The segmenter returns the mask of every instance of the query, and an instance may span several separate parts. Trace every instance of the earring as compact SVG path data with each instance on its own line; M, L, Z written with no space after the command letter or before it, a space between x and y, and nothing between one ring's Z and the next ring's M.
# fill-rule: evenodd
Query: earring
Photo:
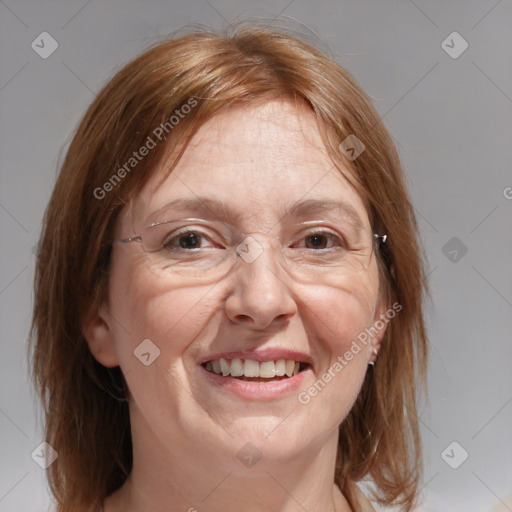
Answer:
M376 348L374 348L373 347L372 352L375 356L376 358L378 354L378 353ZM368 364L373 367L375 365L375 361L370 361Z

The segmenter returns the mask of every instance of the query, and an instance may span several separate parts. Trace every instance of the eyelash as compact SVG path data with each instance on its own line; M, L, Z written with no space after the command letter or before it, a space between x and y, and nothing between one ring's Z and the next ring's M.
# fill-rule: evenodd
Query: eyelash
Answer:
M164 248L175 249L182 249L188 252L195 249L201 249L197 248L186 249L178 247L174 247L174 242L191 234L198 235L204 239L210 240L210 238L204 233L200 231L196 230L185 229L185 230L174 233L172 235L163 245ZM304 236L299 240L302 240L316 236L328 237L332 240L337 241L339 247L345 248L346 244L342 237L333 233L329 231L321 230L316 231L312 231ZM322 250L332 249L333 247L319 249Z

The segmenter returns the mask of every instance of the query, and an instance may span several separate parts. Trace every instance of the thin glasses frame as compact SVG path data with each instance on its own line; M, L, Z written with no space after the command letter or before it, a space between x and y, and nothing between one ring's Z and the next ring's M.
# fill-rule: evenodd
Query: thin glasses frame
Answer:
M113 240L112 243L122 243L126 244L134 242L142 242L142 233L139 235L137 235L123 239ZM386 234L380 235L376 233L372 233L374 238L381 245L387 242L388 235ZM166 222L156 223L151 225L144 229L143 232L148 229L155 226L159 225L166 224L173 222L174 221L164 221Z
M225 262L231 261L231 267L239 258L244 259L246 263L252 263L263 250L260 244L252 238L251 234L244 233L227 223L238 236L234 237L238 242L229 244L232 250L236 245L236 250L232 252L228 251L224 258L218 253L209 251L216 249L210 247L182 248L177 258L166 258L165 251L167 241L172 241L195 231L191 224L185 232L185 225L170 231L161 239L155 238L152 251L144 242L145 234L150 229L171 224L181 224L187 222L195 224L210 226L210 222L203 219L188 218L170 221L156 222L145 228L140 234L112 241L112 243L130 244L136 242L140 242L150 269L160 275L179 275L185 278L198 279L202 277L206 280L220 278L220 272L224 269L229 272ZM323 271L325 280L329 274L324 273L332 270L344 268L340 260L331 260L328 255L322 262L322 257L332 249L337 249L332 247L327 249L321 248L316 252L313 248L306 259L290 260L291 267L285 266L293 273L295 268L299 269L298 279L303 279L305 275L309 275L312 280ZM319 235L330 237L336 241L347 243L350 248L350 241L345 239L345 235L334 234L331 230L319 226L312 226L312 232L304 237ZM376 248L374 244L371 244L367 261L358 268L349 266L345 269L351 273L367 269ZM387 240L387 235L372 234L373 240L378 243L380 248ZM198 234L215 243L213 239L198 228ZM310 255L319 258L312 264L307 261ZM209 271L209 276L203 273ZM298 262L299 267L293 266ZM218 267L217 271L212 270ZM277 239L280 237L271 237Z

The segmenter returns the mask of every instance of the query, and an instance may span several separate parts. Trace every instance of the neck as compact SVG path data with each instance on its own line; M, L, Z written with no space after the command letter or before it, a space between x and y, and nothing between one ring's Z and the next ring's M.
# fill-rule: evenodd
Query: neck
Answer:
M334 472L338 433L337 429L326 439L322 446L314 446L286 461L272 459L268 456L264 456L248 469L236 456L236 449L227 454L184 439L177 439L171 447L162 445L140 415L135 415L132 425L133 459L132 471L123 486L105 501L105 512L167 512L171 509L192 512L228 512L233 511L256 512L269 511L290 512L300 510L311 512L351 512L351 508L334 482Z

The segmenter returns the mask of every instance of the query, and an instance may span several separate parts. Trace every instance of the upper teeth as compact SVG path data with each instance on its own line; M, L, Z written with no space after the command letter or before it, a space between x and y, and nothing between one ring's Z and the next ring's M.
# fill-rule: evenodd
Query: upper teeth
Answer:
M234 359L230 360L222 358L222 359L210 361L206 363L206 369L211 372L215 373L219 375L237 377L243 376L248 377L272 378L278 376L286 376L290 377L298 373L300 368L300 362L292 360L287 360L283 359L260 362L248 359L244 360L238 359Z

